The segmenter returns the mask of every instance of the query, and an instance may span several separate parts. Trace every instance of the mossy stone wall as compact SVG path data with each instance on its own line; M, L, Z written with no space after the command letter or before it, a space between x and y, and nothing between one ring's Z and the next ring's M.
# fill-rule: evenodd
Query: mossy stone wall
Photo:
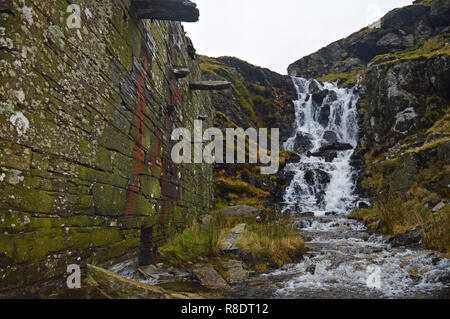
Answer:
M212 166L199 164L174 165L170 157L171 147L170 134L176 126L192 129L194 120L201 114L209 115L205 127L212 126L214 114L208 94L189 91L188 81L201 79L199 64L188 55L188 41L179 22L137 20L130 11L130 0L78 0L81 10L81 29L68 28L67 0L1 0L0 17L0 296L33 295L65 285L67 264L105 264L136 255L139 249L141 229L153 229L153 246L158 247L170 233L182 228L196 216L211 208L213 203ZM175 80L171 72L175 65L188 66L191 72L187 79Z

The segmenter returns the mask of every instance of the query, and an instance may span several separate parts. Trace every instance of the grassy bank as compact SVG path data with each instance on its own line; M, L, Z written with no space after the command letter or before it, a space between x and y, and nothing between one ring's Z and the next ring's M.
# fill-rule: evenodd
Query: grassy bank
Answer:
M364 210L356 210L348 216L352 218L364 221L368 228L375 231L379 231L391 237L401 234L416 227L421 227L424 247L448 252L450 247L450 209L448 205L434 213L432 212L432 208L427 208L414 198L409 199L406 197L400 196L388 195L380 198L374 205L372 209Z
M279 267L284 264L292 262L306 251L304 242L296 228L292 226L287 217L273 217L262 223L258 223L253 219L244 219L236 217L225 217L219 213L212 213L212 219L207 223L203 224L196 222L181 232L174 235L160 250L160 258L165 265L181 268L187 268L191 265L199 262L219 265L223 260L237 257L221 251L220 244L234 226L241 223L246 223L247 227L237 245L239 249L239 256L244 256L245 260L255 272L264 272L269 267Z

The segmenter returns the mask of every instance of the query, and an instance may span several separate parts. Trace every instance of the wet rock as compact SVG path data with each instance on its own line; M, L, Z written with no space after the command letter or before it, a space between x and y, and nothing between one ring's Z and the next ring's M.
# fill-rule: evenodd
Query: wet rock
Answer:
M329 123L329 119L331 110L331 108L330 104L325 104L320 110L318 121L323 127L327 127ZM326 131L329 132L331 131Z
M327 185L330 181L330 177L328 173L322 170L318 169L314 170L307 170L305 173L304 178L307 183L312 186L316 184L316 182L322 185Z
M313 147L312 138L313 137L309 134L301 132L297 132L294 143L294 149L297 151L305 152L309 150Z
M175 21L196 22L199 18L199 11L196 6L196 4L188 0L132 0L131 5L131 11L135 13L140 19L147 19L170 20Z
M331 131L325 131L323 137L323 139L327 142L327 146L328 145L334 144L338 142L338 138L335 132Z
M307 170L304 174L304 178L306 182L310 185L314 185L315 183L315 179L314 172L311 170Z
M289 185L295 175L295 172L291 170L287 170L283 169L285 170L280 171L278 175L277 176L277 184L282 185ZM284 190L283 188L281 196L281 201L282 199L282 195L284 194Z
M229 269L227 270L228 275L227 282L230 284L238 284L244 282L248 277L248 272L244 269L242 261L234 260L230 260L222 264Z
M307 156L319 157L323 157L328 162L332 162L337 156L337 152L332 150L325 150L327 151L319 152L307 152Z
M389 242L390 243L392 247L397 247L408 246L417 245L421 243L422 239L422 231L420 227L416 227L415 229L409 230L402 234L396 236L390 239Z
M319 152L323 152L331 150L334 151L343 151L353 149L353 147L351 144L345 143L336 142L328 145L326 145L324 146L319 149Z
M308 266L306 270L306 272L308 272L312 274L313 275L314 275L316 270L316 266L317 265L313 264L309 266Z
M324 100L327 96L329 92L329 90L325 90L312 94L312 101L317 105L322 105L322 104Z
M321 90L320 85L318 81L311 81L309 85L308 90L311 94L316 94L320 92Z
M276 289L278 288L273 282L266 278L253 278L247 282L247 284L250 288L255 289Z
M159 274L162 272L162 269L154 265L150 265L146 266L142 266L138 268L138 272L145 276L146 278L151 277L155 278Z
M182 293L172 292L163 288L130 280L99 267L87 264L87 268L91 283L96 286L104 295L110 298L124 298L173 299L200 299L208 297L212 297L205 294Z
M196 280L203 286L210 289L219 290L230 290L231 288L215 269L212 265L195 264L190 270L191 273L195 280Z
M435 266L443 259L439 257L433 257L432 260L432 264Z

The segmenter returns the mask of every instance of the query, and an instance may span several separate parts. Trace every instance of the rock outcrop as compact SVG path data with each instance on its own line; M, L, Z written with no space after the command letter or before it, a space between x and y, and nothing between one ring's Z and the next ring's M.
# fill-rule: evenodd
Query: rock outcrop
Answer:
M255 66L236 58L230 57L211 58L200 55L202 72L205 79L215 81L227 81L231 83L231 90L212 92L211 97L212 102L217 111L215 121L216 126L223 129L239 127L245 130L249 128L269 128L280 128L280 143L286 140L292 132L292 124L295 117L293 102L295 98L295 89L290 77L281 75L266 69ZM280 155L280 170L275 179L268 176L264 176L253 173L256 165L244 164L231 165L225 164L215 164L215 169L217 184L217 198L218 206L246 204L261 207L271 207L280 202L285 186L289 183L290 179L282 175L282 169L291 159L296 154L283 151Z
M337 80L340 73L345 79L349 74L367 66L375 56L391 53L417 45L430 38L447 30L449 26L448 20L450 16L448 0L435 0L433 1L425 1L399 9L394 9L382 18L380 22L380 27L373 26L365 28L316 52L295 62L287 68L290 75L308 78L319 78L328 75L334 74Z

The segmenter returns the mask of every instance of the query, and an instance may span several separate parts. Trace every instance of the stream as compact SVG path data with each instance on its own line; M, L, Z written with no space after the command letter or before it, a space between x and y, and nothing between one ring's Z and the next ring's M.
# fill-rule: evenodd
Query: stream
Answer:
M259 277L269 280L275 287L267 294L277 298L408 298L449 297L450 261L442 257L440 253L417 248L392 248L385 237L369 233L364 225L358 221L347 219L347 215L361 204L370 205L369 201L358 197L356 193L356 183L357 171L351 164L351 159L359 138L357 103L359 98L357 85L353 88L338 88L335 84L297 78L292 78L297 91L298 100L294 101L296 118L293 136L286 141L283 148L293 151L300 151L300 162L287 165L285 169L293 175L293 179L284 196L284 210L291 212L294 220L306 241L310 252L300 263L289 265Z

